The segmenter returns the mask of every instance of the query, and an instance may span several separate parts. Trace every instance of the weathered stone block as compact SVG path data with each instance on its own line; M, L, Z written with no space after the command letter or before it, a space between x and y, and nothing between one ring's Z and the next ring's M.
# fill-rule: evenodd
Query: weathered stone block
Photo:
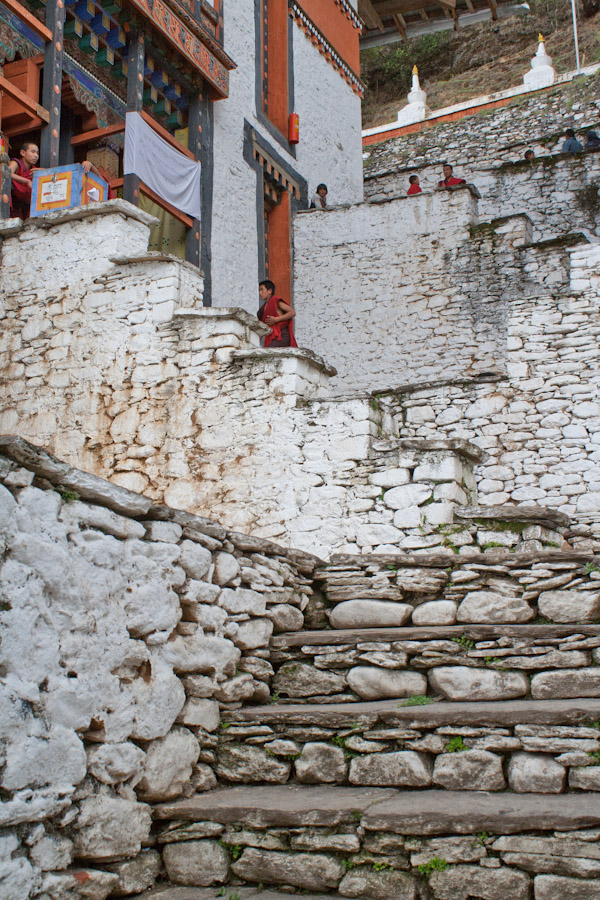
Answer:
M227 880L229 865L229 856L225 848L215 841L211 840L200 840L166 844L163 850L163 859L169 881L180 885L207 886L221 883Z
M240 566L237 560L232 554L224 552L219 552L215 554L214 561L215 568L213 576L214 582L218 585L224 586L231 582L240 573Z
M299 663L290 663L282 666L273 678L273 691L289 697L306 697L339 693L345 689L345 677L333 673L317 669L307 664Z
M529 680L524 674L517 672L501 672L458 666L446 667L442 666L432 670L429 675L430 684L434 692L439 692L449 699L454 700L495 700L510 699L523 696L529 691Z
M455 602L447 600L441 600L439 601L428 601L416 607L412 614L412 624L417 626L438 625L451 625L456 622L457 610L457 606Z
M594 791L600 791L600 766L589 766L569 769L569 787L576 789Z
M157 851L150 849L144 851L133 859L116 864L108 866L109 870L118 876L118 883L111 893L115 896L125 896L144 891L153 886L159 873L161 865L161 857Z
M537 875L534 881L534 892L535 900L600 900L600 879L586 880L550 875Z
M184 540L180 546L180 553L179 562L190 578L197 580L202 580L206 575L212 563L212 556L209 550L208 550L200 544L190 540Z
M273 629L275 633L282 633L302 630L304 626L304 615L298 608L290 605L278 604L267 608L265 614L273 623Z
M399 752L372 754L351 759L349 779L352 784L404 787L426 787L431 784L432 774L432 764L426 755L412 751L397 751Z
M540 594L538 600L539 613L554 622L564 623L573 622L580 622L584 623L598 621L600 614L600 592L593 591L558 590L554 591L547 591Z
M308 742L303 747L301 756L295 762L295 769L298 780L304 783L316 784L321 783L342 783L346 780L347 767L343 750L339 747L319 742Z
M380 600L357 599L343 602L336 605L329 615L330 624L333 628L340 629L379 627L394 627L403 625L410 617L413 609L409 604Z
M142 777L136 789L141 798L153 801L172 799L180 795L185 785L189 783L193 765L197 762L200 750L198 742L193 734L185 728L175 728L164 737L150 743L147 748Z
M440 872L433 872L429 881L435 900L469 900L472 896L487 900L530 900L530 878L525 873L505 867L493 869L459 865Z
M494 623L524 623L534 618L536 612L520 597L513 597L497 592L484 590L468 593L458 608L457 621L467 623L489 624Z
M218 601L219 605L232 614L247 613L253 615L261 616L265 614L266 604L265 596L253 590L242 588L234 589L226 588L221 591Z
M383 501L388 508L396 510L404 509L414 506L419 506L431 498L433 489L431 485L415 484L407 484L387 490L383 497Z
M322 854L297 854L273 851L263 851L247 847L238 861L233 863L231 868L234 873L243 879L252 882L293 885L304 890L325 891L337 888L344 871L340 862L334 857Z
M460 752L441 754L436 757L433 773L433 783L449 790L481 790L492 791L503 790L506 786L502 768L502 758L496 754L483 750L468 750Z
M258 782L277 783L281 784L287 782L290 774L291 766L290 762L277 759L270 755L261 747L249 745L226 743L219 747L216 772L219 777L231 782L245 783Z
M566 776L565 768L547 755L518 752L511 756L508 771L509 785L511 790L517 793L560 793L564 788Z
M75 858L110 861L138 854L150 833L151 819L150 808L145 804L119 798L98 795L87 798L81 802L73 836Z
M412 672L396 671L374 667L360 666L350 670L347 677L348 687L361 698L367 700L373 700L395 698L403 698L426 693L427 687L427 679L418 672Z
M568 670L543 672L533 676L531 683L531 694L534 699L549 699L587 697L600 697L600 670L596 668L581 668Z
M190 697L186 702L182 710L177 719L178 722L186 726L201 727L206 731L213 732L219 727L220 721L220 716L219 705L216 701L194 697Z
M273 623L267 618L257 618L246 622L234 623L231 630L231 637L236 646L243 650L250 650L268 646L269 641L273 632Z
M365 866L361 866L347 872L340 884L338 892L342 897L357 898L364 898L364 900L407 900L414 900L418 897L416 882L410 875L394 870L376 871Z
M87 752L89 773L105 784L114 784L134 779L141 774L145 757L144 751L133 743L126 743L104 744L90 747Z

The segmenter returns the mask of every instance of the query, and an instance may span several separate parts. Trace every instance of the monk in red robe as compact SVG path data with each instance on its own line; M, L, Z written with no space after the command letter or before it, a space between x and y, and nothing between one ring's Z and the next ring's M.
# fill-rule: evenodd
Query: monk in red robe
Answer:
M457 178L453 176L453 167L448 164L443 164L443 170L444 178L438 182L437 189L444 189L455 186L467 184L465 179Z
M39 158L39 147L33 142L24 142L20 148L20 157L11 159L9 166L12 180L11 195L11 216L20 218L24 220L29 217L32 191L32 183L34 171Z
M418 194L422 192L419 182L419 177L416 175L411 175L409 178L409 187L407 191L407 195L409 196Z
M275 296L275 284L269 280L265 280L259 283L259 296L262 304L257 313L259 320L271 328L271 332L264 338L264 346L273 348L280 347L297 347L293 329L293 319L295 315L294 309L280 297Z

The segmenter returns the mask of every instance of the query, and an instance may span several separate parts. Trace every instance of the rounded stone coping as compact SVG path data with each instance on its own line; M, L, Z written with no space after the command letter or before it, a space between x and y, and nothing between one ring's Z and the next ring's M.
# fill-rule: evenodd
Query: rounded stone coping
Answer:
M204 277L204 272L195 265L172 254L163 253L159 251L149 251L145 254L132 257L126 255L109 257L109 261L117 265L132 265L142 263L165 262L175 263L179 267L189 271L196 276Z
M189 308L175 310L173 316L173 323L178 324L191 323L195 320L208 320L233 319L261 336L268 334L270 329L254 316L243 309L238 307L202 307L193 309Z

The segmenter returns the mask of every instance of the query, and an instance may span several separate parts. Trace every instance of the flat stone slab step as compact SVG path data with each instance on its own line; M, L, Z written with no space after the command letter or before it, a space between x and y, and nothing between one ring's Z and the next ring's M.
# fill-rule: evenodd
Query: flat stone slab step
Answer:
M465 637L475 641L492 640L501 637L522 637L530 639L548 639L566 637L575 634L594 636L600 635L600 625L583 625L577 624L557 625L533 624L511 625L476 625L462 624L453 626L393 627L349 629L339 629L291 632L274 636L270 641L271 648L282 649L301 646L335 645L383 641L440 640Z
M223 712L223 721L231 724L242 723L311 725L331 728L355 725L370 727L377 722L432 728L445 725L462 726L509 726L521 724L536 725L581 725L588 721L600 721L600 698L584 698L572 700L529 700L462 702L434 702L428 705L405 705L406 701L392 700L331 704L294 704L261 706Z
M404 791L385 789L298 785L239 787L214 791L182 801L157 805L152 812L156 819L174 819L184 821L214 821L219 823L266 827L332 826L358 823L366 830L413 835L497 833L507 834L530 830L563 831L600 826L600 793L556 795L424 790Z
M242 887L227 885L224 893L220 887L213 887L203 888L166 885L159 886L148 892L131 897L130 900L230 900L237 897L241 900L343 900L336 894L310 894L304 893L300 895L267 890L260 890L254 887Z

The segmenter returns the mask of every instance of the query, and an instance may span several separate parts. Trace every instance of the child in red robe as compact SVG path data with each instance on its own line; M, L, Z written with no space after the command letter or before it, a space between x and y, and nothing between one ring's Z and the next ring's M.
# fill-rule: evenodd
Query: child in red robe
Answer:
M295 315L293 308L280 297L274 296L275 286L273 282L268 279L259 283L259 296L262 304L257 313L258 319L271 328L271 332L264 338L264 347L297 347L293 329L293 319Z
M453 176L453 167L448 164L443 164L443 170L444 178L438 182L437 189L444 189L450 187L467 184L465 179L457 178Z
M29 217L32 191L32 182L34 170L39 159L39 148L34 142L24 142L20 148L20 158L12 158L9 165L12 179L11 198L11 217L18 217L24 220Z
M419 182L419 177L416 175L411 175L409 178L409 183L410 185L407 191L407 195L415 195L422 192Z

